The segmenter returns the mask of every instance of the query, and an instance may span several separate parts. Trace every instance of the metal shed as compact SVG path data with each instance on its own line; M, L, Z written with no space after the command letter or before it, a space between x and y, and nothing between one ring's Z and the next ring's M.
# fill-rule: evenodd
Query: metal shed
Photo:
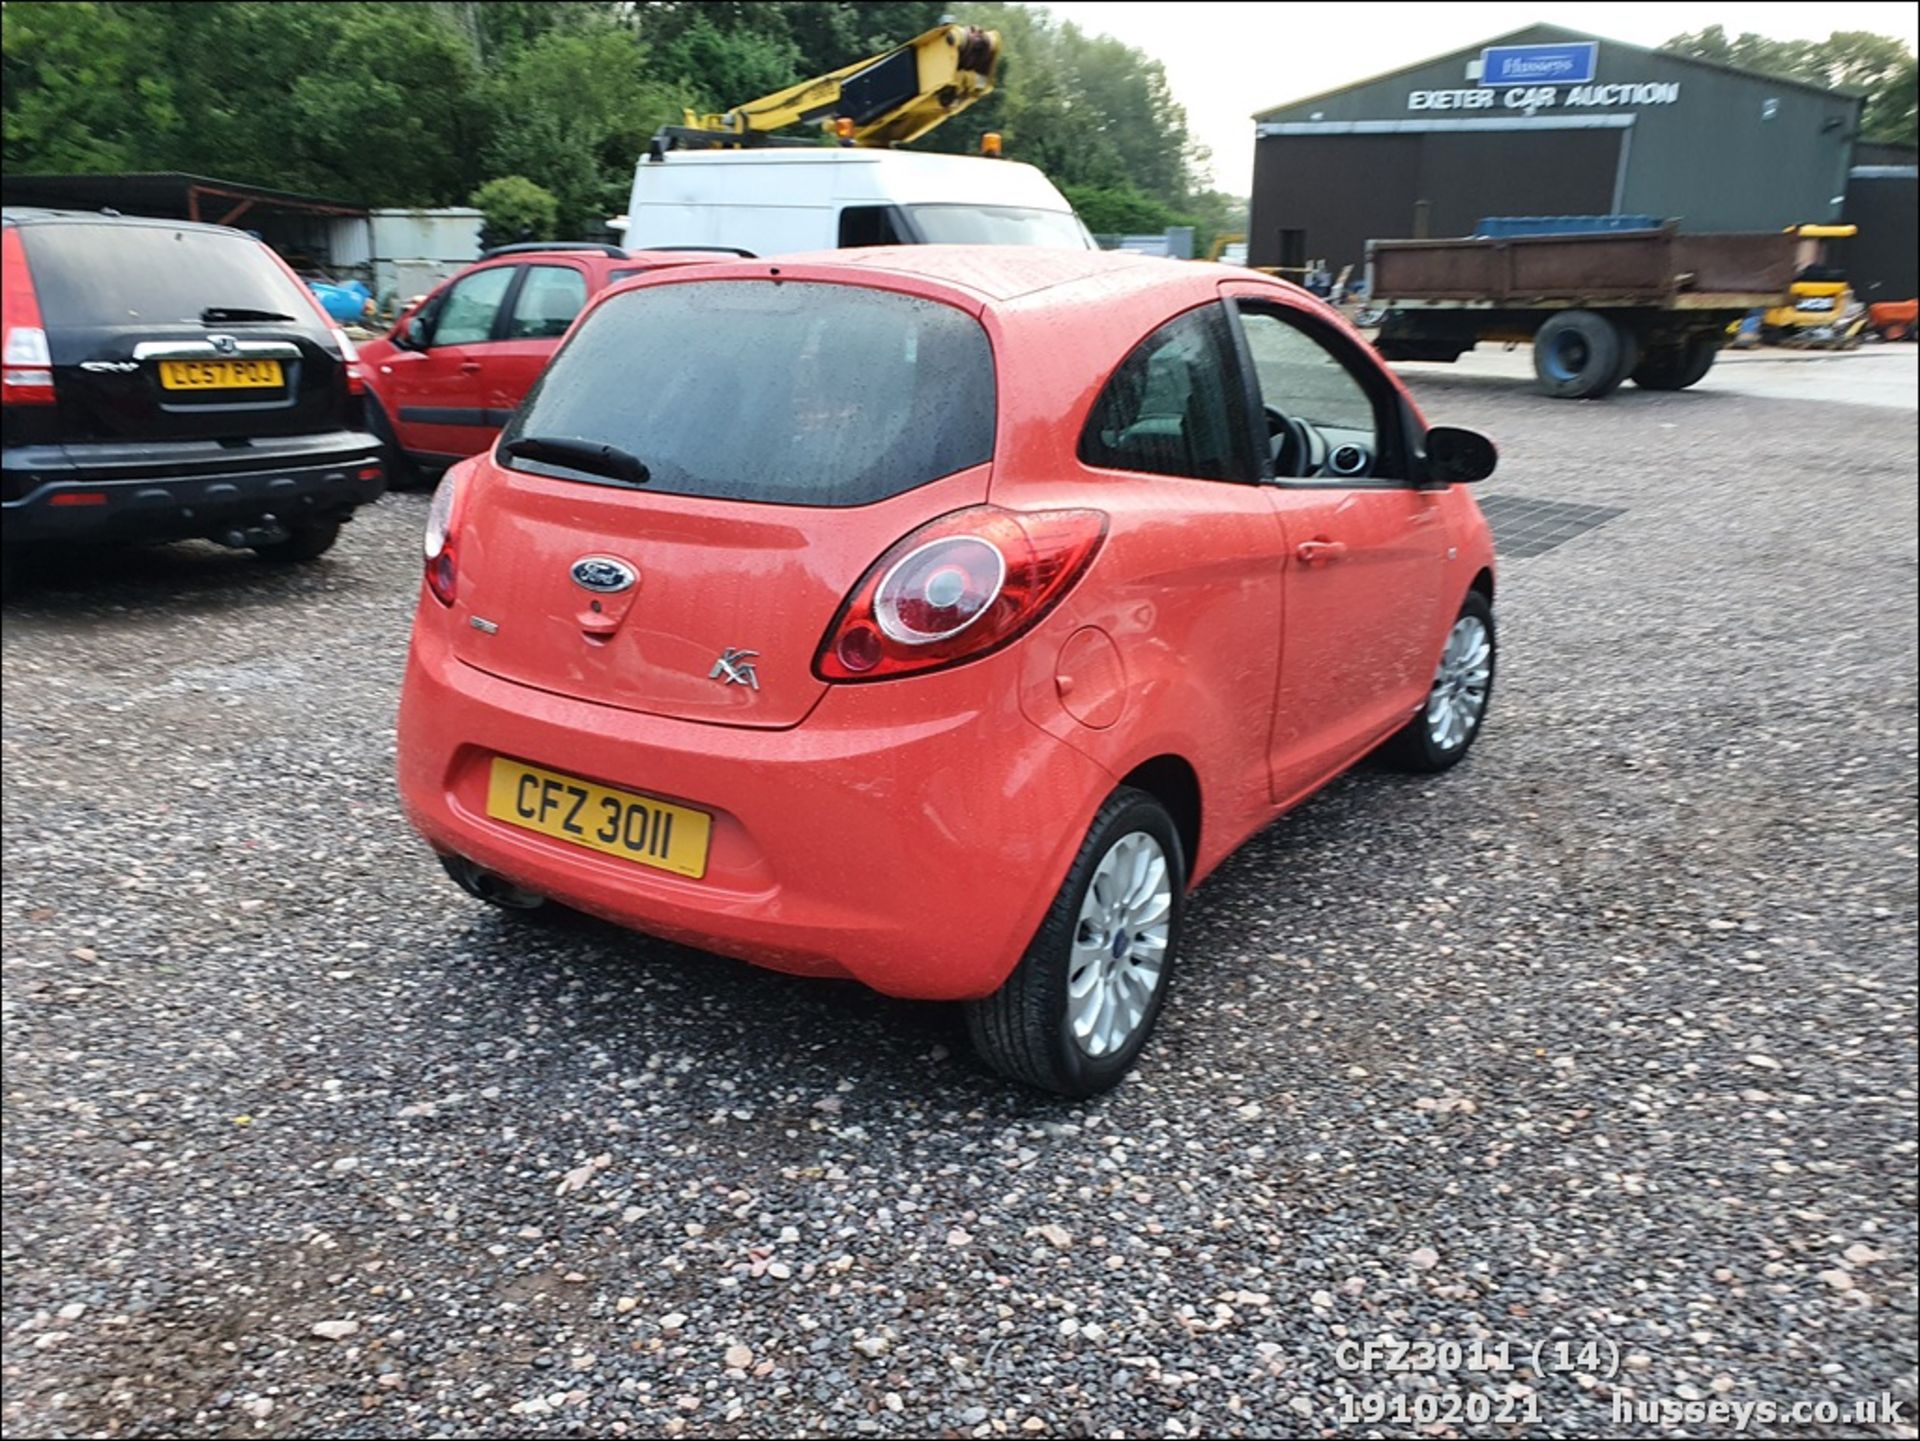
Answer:
M369 211L365 206L180 172L143 172L72 175L7 174L0 178L0 197L5 203L74 210L112 209L122 213L222 224L257 232L273 248L296 262L332 269L338 262L334 253L335 222L348 218L365 224Z
M1255 265L1297 266L1322 257L1334 268L1363 261L1366 239L1468 235L1484 216L1640 213L1675 219L1689 232L1768 230L1840 217L1862 102L1858 97L1608 40L1551 25L1534 25L1405 69L1258 113L1249 256Z
M1845 243L1845 264L1850 282L1859 296L1868 301L1904 300L1920 295L1920 152L1913 146L1862 143L1856 146L1846 192L1845 219L1859 227L1859 234Z

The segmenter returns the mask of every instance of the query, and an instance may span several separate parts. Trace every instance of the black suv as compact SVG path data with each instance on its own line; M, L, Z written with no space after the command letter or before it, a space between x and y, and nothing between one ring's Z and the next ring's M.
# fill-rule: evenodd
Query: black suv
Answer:
M378 498L384 487L379 443L362 429L362 385L353 348L287 266L265 244L235 229L169 220L9 208L0 212L0 275L4 296L3 364L0 368L0 535L8 582L19 574L21 560L63 542L158 541L202 537L278 560L310 560L328 549L355 507Z

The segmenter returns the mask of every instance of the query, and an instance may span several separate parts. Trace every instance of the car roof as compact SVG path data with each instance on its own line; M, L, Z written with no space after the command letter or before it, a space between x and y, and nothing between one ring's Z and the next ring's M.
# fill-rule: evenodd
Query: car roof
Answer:
M581 262L611 268L627 267L637 264L652 266L705 263L740 257L708 251L661 249L636 249L614 254L594 250L571 248L557 248L550 250L516 250L510 253L487 255L469 263L474 266L553 262L560 261Z
M0 211L0 216L6 224L84 223L117 226L134 226L157 227L255 238L239 228L165 217L130 215L100 211L74 211L32 206L8 206Z
M1246 279L1244 269L1123 252L1026 246L913 245L825 251L779 257L777 264L883 272L935 281L971 293L992 304L1068 289L1091 288L1110 293L1152 290L1206 290L1226 278ZM721 262L728 275L763 271L765 262Z

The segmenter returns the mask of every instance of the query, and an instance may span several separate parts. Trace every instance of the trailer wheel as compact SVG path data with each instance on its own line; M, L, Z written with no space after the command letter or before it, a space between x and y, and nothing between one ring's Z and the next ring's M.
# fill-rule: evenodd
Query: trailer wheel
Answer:
M1704 377L1713 364L1719 348L1719 337L1713 334L1698 334L1680 342L1650 349L1632 372L1631 378L1639 388L1672 391L1688 388Z
M1596 394L1601 395L1610 394L1626 381L1639 364L1643 349L1641 338L1638 334L1619 320L1614 320L1613 325L1620 339L1620 349L1612 382Z
M1627 375L1623 364L1633 345L1633 337L1609 319L1592 311L1573 310L1557 313L1547 320L1535 334L1533 350L1535 369L1543 392L1557 398L1599 398L1611 392Z

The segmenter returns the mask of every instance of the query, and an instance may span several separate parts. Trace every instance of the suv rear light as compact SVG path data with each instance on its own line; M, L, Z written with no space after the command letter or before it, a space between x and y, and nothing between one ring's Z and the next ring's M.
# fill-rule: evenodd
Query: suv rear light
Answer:
M19 326L7 330L4 342L4 367L0 371L0 382L5 388L0 394L8 405L36 404L47 405L55 402L51 356L45 331L37 327Z
M433 596L444 606L452 606L457 591L456 516L458 493L458 466L445 474L437 485L430 503L424 538L425 581Z
M339 326L313 291L272 247L261 241L259 246L308 300L323 327L331 336L340 350L347 391L351 396L364 396L367 389L356 346Z
M367 390L364 372L355 344L342 328L330 327L332 335L340 349L345 370L349 395L364 396Z
M826 681L864 681L932 670L989 654L1030 629L1059 601L1092 561L1106 535L1108 516L1090 509L1020 512L983 504L951 513L916 529L885 552L860 581L828 631L814 662L815 675Z
M16 227L8 227L0 238L0 330L5 332L0 344L0 405L52 405L56 399L50 350L20 233Z

